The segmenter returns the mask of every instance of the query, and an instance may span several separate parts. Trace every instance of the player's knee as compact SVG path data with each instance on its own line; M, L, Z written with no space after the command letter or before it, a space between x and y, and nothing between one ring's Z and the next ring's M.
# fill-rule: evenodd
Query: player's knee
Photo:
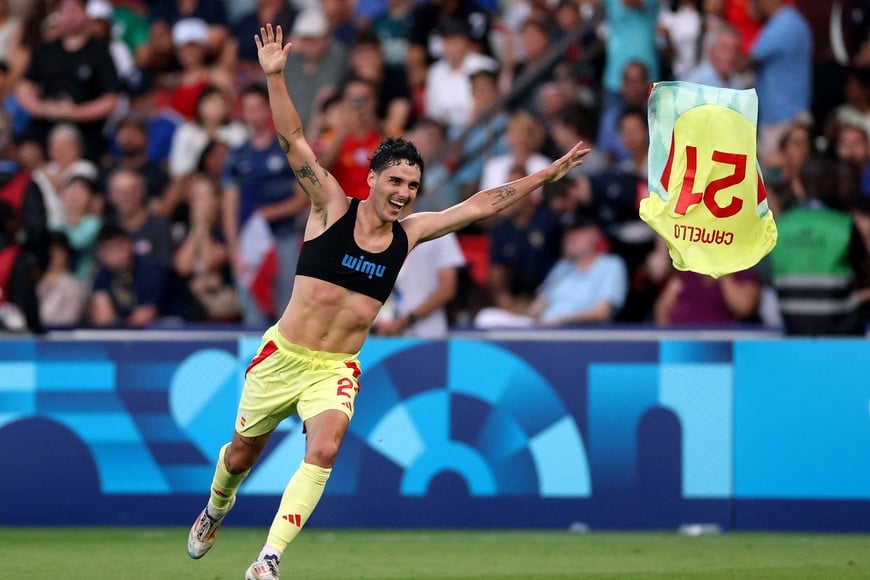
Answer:
M239 474L251 468L257 460L259 453L250 447L233 445L231 444L227 449L225 455L225 466L228 471L233 474Z
M340 446L340 442L336 441L329 441L316 444L310 446L306 453L305 462L325 468L331 468L335 462Z

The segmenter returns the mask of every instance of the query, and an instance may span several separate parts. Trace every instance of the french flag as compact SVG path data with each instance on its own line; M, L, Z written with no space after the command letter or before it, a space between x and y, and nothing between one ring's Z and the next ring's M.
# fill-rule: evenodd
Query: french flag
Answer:
M241 284L251 293L260 311L271 317L275 317L274 296L274 282L278 272L278 260L276 243L268 223L260 212L252 211L241 227L239 235L239 247L244 267L241 277Z

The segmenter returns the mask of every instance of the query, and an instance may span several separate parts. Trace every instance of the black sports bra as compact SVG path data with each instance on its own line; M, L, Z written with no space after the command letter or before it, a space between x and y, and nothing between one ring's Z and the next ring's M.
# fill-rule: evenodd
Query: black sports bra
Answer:
M347 212L319 236L303 243L299 256L296 274L320 279L371 297L383 303L389 295L394 285L399 271L408 254L408 241L406 233L398 221L393 224L393 240L384 252L374 253L363 250L355 243L354 230L359 203L359 199L352 199Z

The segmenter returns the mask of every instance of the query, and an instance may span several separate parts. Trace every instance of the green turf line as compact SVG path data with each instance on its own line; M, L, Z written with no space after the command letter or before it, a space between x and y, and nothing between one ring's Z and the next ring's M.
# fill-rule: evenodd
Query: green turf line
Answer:
M335 531L307 529L287 551L282 563L283 577L322 579L416 579L435 578L566 579L570 578L615 579L829 579L870 578L870 535L755 534L733 533L692 538L672 533L603 533L573 534L565 532ZM0 528L0 578L49 578L55 580L240 579L262 543L266 530L227 527L222 529L214 549L200 561L189 560L185 552L187 528Z

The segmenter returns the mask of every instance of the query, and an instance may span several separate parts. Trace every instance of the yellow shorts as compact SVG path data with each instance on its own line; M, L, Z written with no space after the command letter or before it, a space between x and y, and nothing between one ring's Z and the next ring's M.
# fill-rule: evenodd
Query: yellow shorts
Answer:
M327 410L338 410L346 414L349 421L353 416L355 396L359 389L358 377L361 372L357 355L314 351L287 341L279 332L276 324L265 332L259 350L246 370L244 387L239 405L235 427L239 434L250 437L260 436L273 430L284 419L296 413L304 421Z

